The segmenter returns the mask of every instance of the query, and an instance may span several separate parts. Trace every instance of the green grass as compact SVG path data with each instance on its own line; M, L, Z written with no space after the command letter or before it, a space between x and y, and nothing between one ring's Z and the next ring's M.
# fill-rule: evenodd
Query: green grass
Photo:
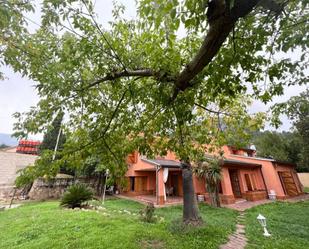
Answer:
M258 248L281 249L287 249L291 248L296 249L305 249L309 248L309 201L304 202L294 203L279 202L255 207L246 212L246 235L249 241L248 249ZM267 227L272 236L268 238L266 238L262 235L263 231L256 218L260 212L263 215L267 218Z
M235 229L235 223L237 212L223 208L219 209L215 209L205 205L200 206L201 213L206 225L199 228L194 228L188 231L181 231L177 230L177 224L174 220L181 219L182 213L182 206L156 209L155 213L160 221L152 224L142 222L139 218L138 213L143 207L141 204L131 201L116 199L106 200L105 206L106 210L94 211L68 210L59 208L59 202L30 203L18 208L5 211L0 213L0 248L20 249L41 248L47 249L68 248L76 249L83 248L107 248L111 249L116 248L174 248L216 248L227 240L228 235Z
M309 187L304 187L304 192L305 192L309 193Z

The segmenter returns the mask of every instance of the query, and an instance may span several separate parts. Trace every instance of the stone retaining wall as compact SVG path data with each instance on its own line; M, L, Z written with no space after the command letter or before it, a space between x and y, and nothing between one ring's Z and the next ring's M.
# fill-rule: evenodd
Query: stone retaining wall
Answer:
M38 178L40 179L35 180L30 191L28 195L30 199L35 200L39 200L56 199L60 198L63 194L65 192L66 188L73 184L74 180L72 176L68 176L66 177L57 177L50 179Z
M68 187L77 182L83 183L84 184L94 189L95 191L96 182L97 184L97 179L95 178L82 178L74 179L73 176L68 175L64 174L58 174L56 177L51 179L39 178L34 182L30 191L28 194L29 198L33 200L38 200L57 199L61 198L63 194L66 190Z

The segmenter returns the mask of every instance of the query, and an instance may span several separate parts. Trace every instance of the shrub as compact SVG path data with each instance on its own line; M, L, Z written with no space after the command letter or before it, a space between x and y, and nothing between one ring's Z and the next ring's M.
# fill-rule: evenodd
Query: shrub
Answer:
M93 192L86 186L82 184L77 184L70 186L64 194L61 200L61 201L60 205L66 207L70 208L81 207L81 206L83 202L91 200L93 197Z
M144 209L140 211L141 219L146 222L150 223L155 221L154 215L155 207L154 209L154 204L152 203L148 203Z

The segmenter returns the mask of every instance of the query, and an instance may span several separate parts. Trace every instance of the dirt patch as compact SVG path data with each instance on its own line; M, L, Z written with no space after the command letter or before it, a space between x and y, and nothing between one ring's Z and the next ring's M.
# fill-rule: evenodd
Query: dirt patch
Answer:
M165 248L164 246L164 242L163 242L159 240L142 240L141 242L140 240L140 245L142 249L161 249Z

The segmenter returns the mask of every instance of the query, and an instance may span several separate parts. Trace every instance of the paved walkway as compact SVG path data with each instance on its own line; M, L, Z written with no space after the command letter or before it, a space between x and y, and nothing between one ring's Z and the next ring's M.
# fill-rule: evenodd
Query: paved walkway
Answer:
M9 204L0 204L0 211L2 211L8 209L16 208L20 206L22 204L13 204L12 203L11 208Z
M233 209L241 212L253 207L260 205L277 201L288 202L293 202L291 203L307 200L309 200L309 194L304 194L299 196L298 196L286 199L287 200L271 200L267 199L258 201L251 202L253 201L247 201L245 200L236 202L235 204L223 205L222 206L224 207Z
M307 193L305 193L305 194L291 198L290 198L283 201L289 202L293 202L291 203L302 201L309 200L309 194Z
M250 201L246 201L246 200L227 205L221 205L224 207L233 209L241 212L246 210L247 209L260 205L273 202L274 201L272 201L268 199L264 199L266 200L254 201L255 202Z
M220 249L244 249L247 243L247 239L245 236L245 231L244 218L245 220L244 214L245 216L244 212L240 212L239 216L237 217L237 221L236 230L233 234L228 237L229 241L225 244L220 246Z

